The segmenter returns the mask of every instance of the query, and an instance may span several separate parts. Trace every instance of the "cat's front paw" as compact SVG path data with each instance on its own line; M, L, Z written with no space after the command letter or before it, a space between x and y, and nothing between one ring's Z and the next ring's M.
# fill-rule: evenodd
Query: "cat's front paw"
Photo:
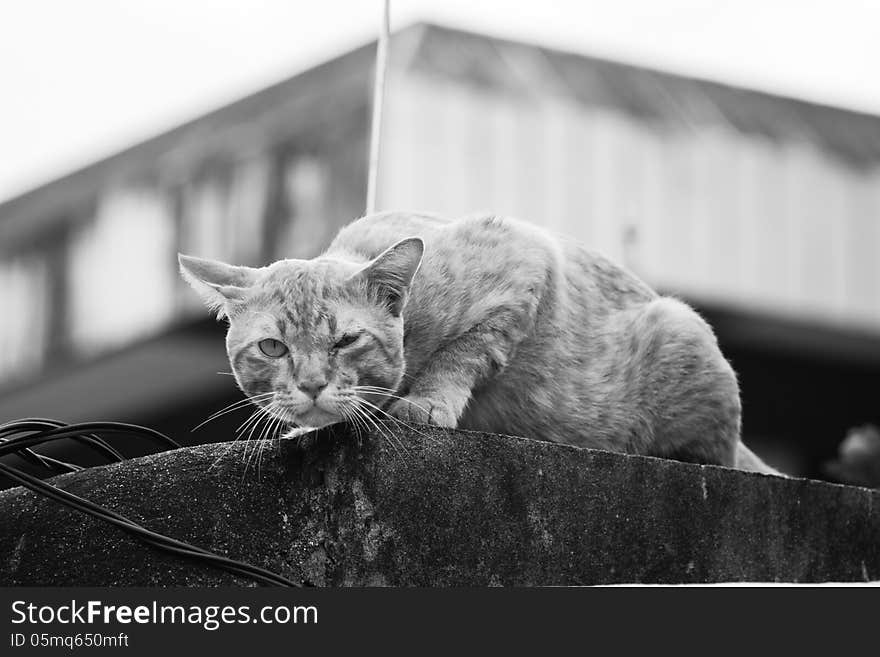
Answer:
M397 400L387 411L394 417L404 422L426 424L450 428L456 428L458 419L452 408L447 403L421 397L409 396Z

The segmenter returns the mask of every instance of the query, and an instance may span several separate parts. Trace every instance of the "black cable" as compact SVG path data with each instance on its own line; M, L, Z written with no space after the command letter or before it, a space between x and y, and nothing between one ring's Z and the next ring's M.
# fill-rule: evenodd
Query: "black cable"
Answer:
M46 455L39 454L28 448L26 448L17 453L18 456L36 466L54 470L57 473L75 472L82 469L80 466L60 461ZM54 424L46 424L53 421L33 419L29 418L28 419L17 421L17 425L27 422L27 423L39 421L51 428ZM11 430L15 431L6 425L0 425L0 444L7 441L2 436Z
M170 438L154 430L126 423L106 422L91 422L72 425L64 425L31 433L26 435L16 435L11 438L6 438L0 445L0 456L18 451L22 448L60 439L83 437L83 432L92 431L100 431L111 433L133 434L148 438L166 448L176 449L180 447L178 443ZM8 423L0 429L8 434L21 434L21 431L16 431L15 423ZM124 456L111 448L110 456L114 462L124 460Z
M43 418L28 418L0 425L0 436L8 434L17 434L25 432L34 433L50 429L65 427L65 423L55 420ZM84 434L71 437L71 439L92 448L97 451L110 462L118 462L126 459L123 455L95 434Z
M69 425L54 420L30 419L21 423L31 425L41 422L52 423L55 427L42 431L43 436L83 437L83 434L95 432L128 433L149 439L165 448L176 449L180 447L178 443L169 437L155 430L137 425L119 422L88 422ZM0 430L15 432L16 427L21 426L16 422L9 422L0 426Z
M45 468L57 474L62 474L79 471L85 468L81 466L56 459L47 455L35 452L29 448L24 448L15 454L35 466Z
M0 462L0 473L31 490L71 508L114 525L154 547L192 559L198 560L239 575L247 576L267 584L296 587L300 585L264 568L225 557L148 529L115 512L53 485L18 469ZM84 432L100 431L132 434L148 437L164 445L178 446L176 442L163 434L137 425L109 422L97 422L67 425L54 420L29 419L0 425L0 435L14 435L0 440L0 456L12 454L21 455L32 446L64 438L71 438ZM31 431L36 422L51 427L35 433L21 435L23 431ZM56 460L31 452L38 459ZM52 469L51 462L46 468ZM31 428L22 429L23 425Z

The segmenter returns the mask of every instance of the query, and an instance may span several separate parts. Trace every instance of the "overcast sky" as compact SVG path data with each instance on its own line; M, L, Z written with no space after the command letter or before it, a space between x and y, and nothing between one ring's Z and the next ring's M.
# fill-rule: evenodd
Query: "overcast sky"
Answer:
M0 5L0 195L2 200L293 74L375 37L382 0L4 0ZM423 19L584 53L603 56L880 114L880 2L871 0L392 0L393 28Z

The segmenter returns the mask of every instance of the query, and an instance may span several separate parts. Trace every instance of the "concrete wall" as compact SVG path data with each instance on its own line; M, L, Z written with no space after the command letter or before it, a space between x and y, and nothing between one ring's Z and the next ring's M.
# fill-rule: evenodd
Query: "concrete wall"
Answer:
M754 581L814 582L880 580L880 491L593 451L511 437L424 429L396 433L396 441L378 436L356 437L341 429L319 432L306 449L290 441L260 444L264 449L247 464L244 444L214 444L178 450L57 478L57 485L128 515L152 529L317 585L553 585ZM250 582L155 551L117 530L20 489L0 492L0 585L214 585Z

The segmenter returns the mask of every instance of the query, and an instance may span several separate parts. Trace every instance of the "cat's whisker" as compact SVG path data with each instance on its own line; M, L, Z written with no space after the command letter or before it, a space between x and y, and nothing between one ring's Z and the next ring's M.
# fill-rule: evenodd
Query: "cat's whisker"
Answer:
M370 428L367 422L363 417L363 412L357 408L353 402L347 406L352 416L365 434L370 434Z
M274 439L276 446L280 444L282 438L285 432L289 426L289 421L286 419L280 422L276 433Z
M236 429L235 437L232 441L228 441L226 446L221 455L218 456L209 468L209 470L214 468L228 453L234 445L236 443L240 440L242 427L255 419L260 413L262 411L262 407L257 407L245 421L245 422Z
M341 413L354 428L358 444L361 444L363 438L362 433L362 425L360 421L353 412L343 405L341 408Z
M263 432L261 432L257 445L257 451L255 459L258 479L261 476L262 460L264 451L267 443L272 435L275 428L279 420L278 416L274 416L269 419Z
M244 445L244 450L241 458L244 461L245 465L242 477L242 481L247 472L247 458L250 446L251 446L250 440L254 430L260 423L265 413L265 409L260 409L253 422L251 422L248 429L242 429L242 433ZM245 435L245 431L247 431L247 435Z
M370 434L370 428L366 420L362 416L363 412L352 406L348 407L352 418L355 422L359 432L358 436L359 444L362 444L364 436Z
M241 436L237 432L235 436L232 441L227 441L225 448L222 453L212 464L209 469L209 470L216 466L218 462L224 458L229 452L233 446L237 443ZM257 410L252 413L252 416L258 412Z
M384 392L389 389L380 388L376 388L368 386L353 386L352 389L357 392L364 392L368 394L372 394L402 401L411 405L421 410L427 414L425 415L430 415L430 411L417 403L408 398L394 394L393 391L389 392Z
M281 408L281 413L277 414L276 420L267 435L267 440L278 442L285 426L288 421L286 418L286 413Z
M259 479L261 476L261 469L263 457L263 454L266 448L266 443L270 440L273 435L277 438L277 433L283 421L283 415L277 415L270 421L269 425L270 429L265 434L266 437L259 442L259 451L257 455L257 475Z
M350 389L355 393L378 396L387 399L382 403L388 403L387 400L394 399L404 399L392 391L387 390L383 388L377 388L357 386L354 386Z
M365 417L370 418L373 425L380 434L393 445L398 445L408 456L412 456L410 452L399 437L395 436L392 431L384 431L381 427L381 420L373 417L370 409L376 407L360 397L354 397L355 407L358 407L359 404L368 404L367 408L360 406L360 410L364 413Z
M403 421L391 415L384 409L372 404L369 404L378 411L383 413L387 418L402 425L419 434L431 442L436 444L438 439L420 431L410 424ZM384 396L402 401L423 411L426 415L430 416L430 411L419 404L416 403L407 398L392 394L384 394ZM377 392L372 392L371 394L383 395L383 393ZM356 387L352 389L363 390L364 387ZM367 400L362 401L369 403Z
M406 458L402 452L398 445L402 446L389 432L383 431L380 424L375 420L369 412L369 409L359 406L359 402L360 398L353 396L352 401L353 403L351 407L364 420L374 427L376 433L390 445L401 459L405 462Z
M260 442L264 440L268 434L270 428L279 417L273 411L278 409L273 409L268 412L266 421L256 440Z
M399 400L418 409L422 411L428 416L431 412L423 406L415 402L408 398L392 394L382 393L378 392L366 393L369 394L373 394L378 396L382 396L390 399Z
M402 426L410 431L419 435L429 442L435 444L438 442L436 438L420 430L411 424L404 421L392 415L383 409L377 406L372 404L366 400L361 399L359 403L367 404L376 412L380 413L387 419L385 420L397 425Z
M218 419L223 416L240 410L246 407L248 403L244 403L235 408L228 409L221 413L219 413L215 416L207 419L202 422L190 431L193 432L213 421Z
M354 429L357 442L360 447L362 441L361 426L360 422L356 419L353 412L344 404L339 404L337 408L340 414Z
M353 388L364 390L372 390L384 392L386 393L397 394L398 390L382 386L360 385L353 386Z
M367 430L369 432L368 424L373 426L374 430L378 433L380 433L379 427L375 421L366 414L365 410L360 408L353 404L350 408L357 417L363 422L364 426Z
M259 479L261 472L261 456L265 443L265 439L268 434L270 428L277 419L277 416L269 414L268 418L264 424L263 428L259 433L254 443L252 458L256 464L257 476ZM248 460L249 464L251 459Z
M236 434L243 432L250 423L256 421L260 416L260 411L265 411L265 407L260 407L236 429ZM269 407L273 403L275 402L270 402Z
M259 450L262 445L267 432L274 422L277 416L272 412L277 408L274 402L267 407L267 411L263 419L263 427L257 434L256 438L252 440L252 446L250 454L247 460L246 468L250 466L251 462L256 460Z
M284 432L285 424L280 424L279 429L274 438L273 443L273 447L276 451L279 449L280 443Z
M234 442L243 437L243 433L250 424L257 421L263 411L263 407L257 407L252 412L236 429L235 432L236 437Z
M242 455L242 459L245 459L248 449L248 443L250 435L261 420L265 412L265 409L259 408L237 431L237 436L236 440L242 439L244 443L244 450Z
M255 446L252 444L254 432L261 422L271 417L271 411L277 403L274 401L265 407L261 408L257 414L257 419L251 424L245 444L245 450L244 455L245 465L242 480L246 474L249 467L252 454L252 448Z
M390 421L405 427L411 431L418 434L430 442L435 444L438 442L436 438L427 434L408 423L392 415L383 409L362 398L359 398L361 403L367 404L376 411L381 413Z
M228 409L244 404L251 403L255 403L266 398L274 395L274 392L270 391L249 396L235 401L213 413L209 417L213 417Z
M193 432L210 422L224 415L235 411L251 403L255 403L267 397L274 395L274 392L269 392L239 400L238 400L215 412L191 430Z

